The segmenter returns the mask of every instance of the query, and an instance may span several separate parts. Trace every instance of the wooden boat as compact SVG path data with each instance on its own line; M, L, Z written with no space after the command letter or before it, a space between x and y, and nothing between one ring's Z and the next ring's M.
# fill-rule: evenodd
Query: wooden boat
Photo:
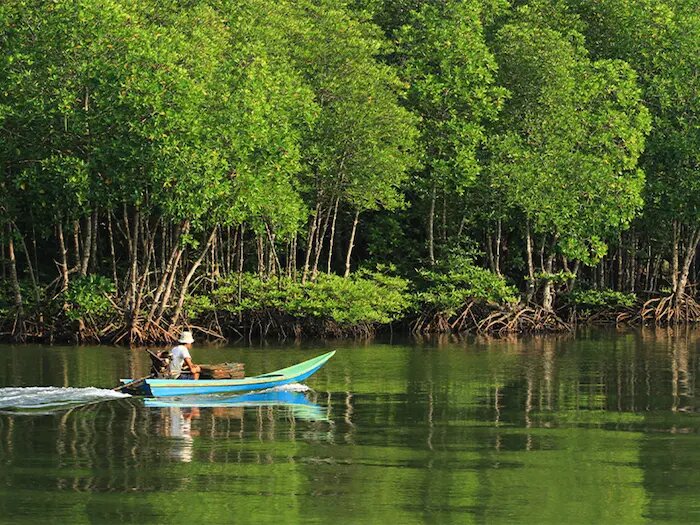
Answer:
M147 378L135 382L130 379L121 379L120 381L126 392L138 395L143 395L155 397L178 396L185 396L205 394L227 393L263 390L288 384L300 382L308 378L323 366L336 353L333 351L314 358L280 370L256 376L239 379L201 379L197 380L181 379L167 379ZM131 386L126 385L133 382Z

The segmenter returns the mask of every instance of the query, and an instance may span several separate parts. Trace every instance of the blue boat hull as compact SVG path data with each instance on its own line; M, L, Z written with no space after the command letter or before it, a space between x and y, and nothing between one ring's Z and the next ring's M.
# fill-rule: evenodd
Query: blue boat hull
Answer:
M242 379L196 380L162 379L146 379L139 387L138 394L156 397L183 396L206 394L233 393L268 389L303 381L320 369L336 352L330 352L323 355L296 365L270 373ZM128 383L131 379L121 379L122 384Z

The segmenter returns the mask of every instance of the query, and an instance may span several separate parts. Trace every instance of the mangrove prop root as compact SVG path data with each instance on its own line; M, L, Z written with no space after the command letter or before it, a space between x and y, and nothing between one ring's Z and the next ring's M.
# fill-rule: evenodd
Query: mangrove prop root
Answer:
M633 320L646 324L664 325L677 324L693 324L700 323L700 304L691 296L683 294L677 299L674 293L671 295L650 299L643 304L638 314Z

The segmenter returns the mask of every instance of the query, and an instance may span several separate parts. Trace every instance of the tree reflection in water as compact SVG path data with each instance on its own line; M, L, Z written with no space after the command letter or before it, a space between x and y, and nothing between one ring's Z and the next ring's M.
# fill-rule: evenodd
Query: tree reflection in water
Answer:
M699 364L700 331L644 330L625 332L593 332L576 336L494 340L451 338L404 345L366 345L340 351L312 382L316 392L268 393L269 399L247 396L178 399L122 399L39 416L0 414L0 508L12 522L21 509L35 519L30 501L39 500L62 521L81 521L65 507L85 508L90 494L114 494L103 507L84 511L96 521L130 521L143 504L159 509L176 493L186 491L202 502L182 519L200 520L229 504L264 519L295 523L309 517L319 522L333 522L340 509L351 509L356 522L413 522L418 515L428 521L459 521L467 514L480 521L508 520L552 523L565 515L579 522L597 522L700 519L694 500L700 488L700 425L694 393ZM69 384L93 384L92 357L79 351L37 349L21 353L0 354L0 384L10 384L12 370L19 367L24 384L42 384L32 370L40 361L43 373ZM295 358L271 348L249 355L261 370ZM149 510L153 522L167 522L172 516ZM119 372L106 371L105 384ZM56 350L63 358L49 359Z

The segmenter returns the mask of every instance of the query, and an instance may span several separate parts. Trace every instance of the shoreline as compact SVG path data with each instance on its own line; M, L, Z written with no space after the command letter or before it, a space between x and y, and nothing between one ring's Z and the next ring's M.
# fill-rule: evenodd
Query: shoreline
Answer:
M159 325L150 327L149 334L160 334L160 337L141 337L135 341L129 338L130 329L126 323L117 328L111 320L109 332L88 326L82 321L62 322L60 318L48 323L39 324L30 320L24 320L29 328L20 337L4 330L0 332L0 344L43 344L104 345L130 347L171 345L176 339L176 335L183 327L192 330L197 340L207 345L275 341L281 342L336 341L374 341L397 337L401 338L482 337L492 339L575 333L582 329L629 328L689 328L700 324L700 316L690 314L679 305L666 310L653 309L648 301L631 307L589 309L563 308L556 312L548 312L540 307L522 305L512 308L477 307L473 302L449 316L441 312L431 312L409 315L385 324L360 323L343 325L331 319L305 318L292 318L273 311L258 312L245 317L239 322L222 312L215 312L190 324L172 325L166 329ZM656 298L654 304L670 305L668 298ZM0 320L0 326L7 327L13 320L5 318ZM649 312L654 312L657 318L650 318ZM141 335L147 332L140 326Z

